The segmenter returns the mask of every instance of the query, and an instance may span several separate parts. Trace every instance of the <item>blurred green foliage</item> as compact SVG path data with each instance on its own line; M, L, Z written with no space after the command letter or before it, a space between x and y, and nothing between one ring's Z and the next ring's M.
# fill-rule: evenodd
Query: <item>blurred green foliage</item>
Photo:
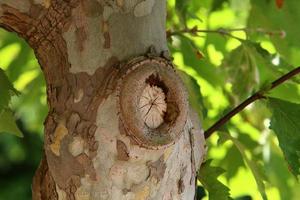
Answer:
M293 69L300 63L300 46L298 38L300 29L296 25L300 15L300 2L296 1L256 0L168 0L167 32L169 36L169 46L178 69L187 74L194 81L185 81L190 93L190 100L193 107L198 110L205 130L225 114L255 92L259 90L268 90L271 82ZM210 176L221 175L218 179L230 189L232 199L295 199L299 199L300 185L289 169L298 175L300 163L299 159L300 149L298 140L300 133L300 111L300 89L299 76L270 91L264 95L277 99L256 102L234 117L224 126L220 132L208 139L208 154L207 159L212 159L211 163L206 165L202 170L215 174ZM215 192L226 194L227 188L218 187L216 182ZM204 181L200 181L207 189L211 192L211 187ZM210 199L222 199L217 195L209 194ZM222 174L217 172L222 172L215 167L221 167L226 171ZM273 101L280 102L281 107L276 106ZM273 130L269 129L271 120ZM202 173L200 180L204 179ZM196 82L198 86L192 85Z
M177 66L190 94L191 105L196 109L201 119L203 128L207 129L228 111L259 89L268 88L270 82L291 70L300 63L300 28L296 25L300 18L300 1L283 1L282 7L274 0L168 0L167 30L168 36L168 44ZM266 94L271 99L256 102L234 117L222 129L208 140L208 161L199 173L200 178L210 192L214 189L216 193L209 193L210 199L219 199L218 194L230 194L231 198L243 200L249 199L296 200L300 197L300 185L289 169L297 176L300 164L299 129L300 78L296 77ZM31 199L31 185L32 177L41 157L43 132L43 122L47 112L45 82L38 64L30 47L14 34L0 30L0 66L4 71L0 70L0 90L6 93L0 93L0 119L3 112L9 112L9 117L14 119L25 138L20 138L7 134L0 134L0 200L15 199ZM197 190L198 198L208 199L208 194L203 189L199 181ZM2 132L17 133L16 125L12 124ZM6 125L6 120L0 120L0 129ZM8 80L12 83L14 87L2 83ZM272 120L272 129L268 129Z
M45 84L42 73L31 49L24 41L20 39L17 35L0 30L0 98L0 190L0 200L27 200L31 199L31 188L32 178L41 158L43 137L43 122L47 112ZM2 134L9 133L20 135L23 133L24 137L20 138L10 134ZM13 85L7 84L9 80Z

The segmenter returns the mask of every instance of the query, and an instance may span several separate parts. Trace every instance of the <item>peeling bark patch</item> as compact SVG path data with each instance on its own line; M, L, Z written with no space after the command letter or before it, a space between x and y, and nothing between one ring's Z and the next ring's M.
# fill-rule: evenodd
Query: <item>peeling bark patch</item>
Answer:
M75 135L74 132L77 126L80 121L80 117L78 113L72 113L68 120L67 124L67 128L69 132L73 135Z
M77 190L78 186L79 188L81 184L80 179L80 177L78 176L72 176L70 180L68 182L68 187L65 189L63 190L66 192L67 196L66 200L75 200L75 194Z
M141 189L143 190L138 191L135 196L134 200L146 200L147 198L150 194L150 190L149 186L146 186Z
M74 99L74 103L77 103L81 101L83 97L84 93L82 89L79 89L76 93Z
M111 41L109 32L105 32L103 35L104 37L104 41L105 39L103 47L106 49L109 49L110 47L110 39Z
M38 18L43 10L43 7L40 5L36 4L32 4L30 8L30 11L29 12L31 17L34 18Z
M103 48L105 49L109 49L111 45L111 40L109 30L109 25L107 21L104 21L102 25L103 27L102 26L104 41Z
M151 14L153 7L155 3L155 0L145 0L141 2L136 5L134 9L134 13L135 17L141 17Z
M152 177L154 178L158 181L160 181L163 177L165 173L166 168L166 164L165 164L163 156L158 160L156 161L151 163L147 163L148 168L149 166L150 172L150 176L148 177Z
M84 153L81 154L76 157L76 160L83 166L85 173L85 174L89 175L89 178L94 181L97 181L96 173L93 167L92 160L91 158Z
M84 49L84 44L87 39L87 35L85 30L84 27L78 27L80 28L76 28L75 34L76 36L76 40L79 51L82 52Z
M57 189L56 191L56 186L55 182L50 173L49 170L47 161L45 157L43 157L33 179L32 188L32 199L35 200L41 200L46 199L57 200L58 198Z
M164 153L164 162L166 162L173 151L173 146L172 146L168 148L167 148Z
M62 190L57 186L56 185L56 190L58 195L58 199L66 199L67 197L67 193L63 190Z
M88 17L95 17L99 16L103 14L103 8L101 4L96 0L81 0L81 3L83 8L84 14Z
M84 140L80 137L74 137L72 142L68 145L69 152L75 157L82 153L84 150Z
M51 5L51 0L44 0L43 3L43 4L45 8L49 8Z
M28 24L31 24L33 20L27 15L22 13L20 13L20 11L15 8L11 7L6 4L0 4L1 10L3 10L3 15L0 16L0 26L10 31L13 31L23 36L24 36L26 32L30 29L30 25Z
M63 124L59 124L56 129L54 135L54 140L52 144L50 146L51 151L57 156L60 156L60 147L62 139L68 134L68 130Z
M129 160L129 155L127 147L125 143L120 140L117 140L117 148L118 156L118 160L127 161Z
M124 0L117 0L117 2L116 2L118 7L123 7L124 3Z

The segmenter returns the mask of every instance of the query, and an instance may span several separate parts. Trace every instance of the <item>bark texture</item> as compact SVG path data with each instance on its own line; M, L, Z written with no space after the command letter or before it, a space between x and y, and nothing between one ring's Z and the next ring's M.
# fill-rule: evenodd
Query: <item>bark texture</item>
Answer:
M0 0L0 27L17 33L26 40L34 50L44 73L47 85L47 94L50 111L45 122L45 134L44 157L34 178L32 187L34 200L56 199L76 200L128 199L139 200L143 199L164 200L184 199L189 200L194 199L195 189L195 176L204 156L204 137L196 115L189 108L184 87L168 58L165 30L166 8L164 0Z

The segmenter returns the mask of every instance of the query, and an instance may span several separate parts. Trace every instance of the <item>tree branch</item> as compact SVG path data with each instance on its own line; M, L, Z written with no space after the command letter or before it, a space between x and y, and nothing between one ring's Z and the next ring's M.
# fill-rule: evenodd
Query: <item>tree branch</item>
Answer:
M206 139L211 136L214 132L218 130L228 121L234 116L240 112L246 107L250 104L259 99L267 98L263 95L267 92L278 86L288 80L300 73L300 66L293 70L274 81L272 82L270 87L266 89L261 90L255 93L227 114L219 120L212 126L204 132L205 137Z

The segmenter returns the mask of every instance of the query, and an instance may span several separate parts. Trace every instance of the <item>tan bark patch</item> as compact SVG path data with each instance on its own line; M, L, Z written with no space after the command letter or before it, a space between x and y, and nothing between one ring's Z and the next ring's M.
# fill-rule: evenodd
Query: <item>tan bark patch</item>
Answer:
M56 190L58 195L58 199L66 199L67 195L65 191L60 189L56 184Z
M68 134L68 130L67 129L64 125L64 124L59 123L57 127L54 134L54 139L51 145L50 146L51 151L57 156L60 156L60 147L62 139Z
M165 163L168 159L170 155L173 151L173 147L174 148L172 145L171 147L167 148L164 153L164 161Z
M43 4L45 8L49 8L51 4L51 0L44 0Z
M135 197L134 200L146 200L150 193L150 189L149 186L147 186L143 187L140 191L137 192Z
M84 149L84 140L80 137L74 137L72 142L68 145L69 152L75 157L82 153L83 153Z
M84 93L82 89L79 89L76 93L74 100L74 103L77 103L81 101L83 97Z
M102 25L103 27L102 26L103 31L102 29L104 39L104 43L103 48L106 49L110 48L111 44L111 39L109 31L109 25L107 21L103 21Z
M118 159L124 161L128 161L129 159L129 155L128 150L125 143L120 140L117 140L117 145Z
M124 0L117 0L117 6L122 7L123 7L124 3Z
M153 7L155 3L155 0L145 0L141 2L135 6L134 10L134 14L136 17L140 17L145 16L151 14Z

